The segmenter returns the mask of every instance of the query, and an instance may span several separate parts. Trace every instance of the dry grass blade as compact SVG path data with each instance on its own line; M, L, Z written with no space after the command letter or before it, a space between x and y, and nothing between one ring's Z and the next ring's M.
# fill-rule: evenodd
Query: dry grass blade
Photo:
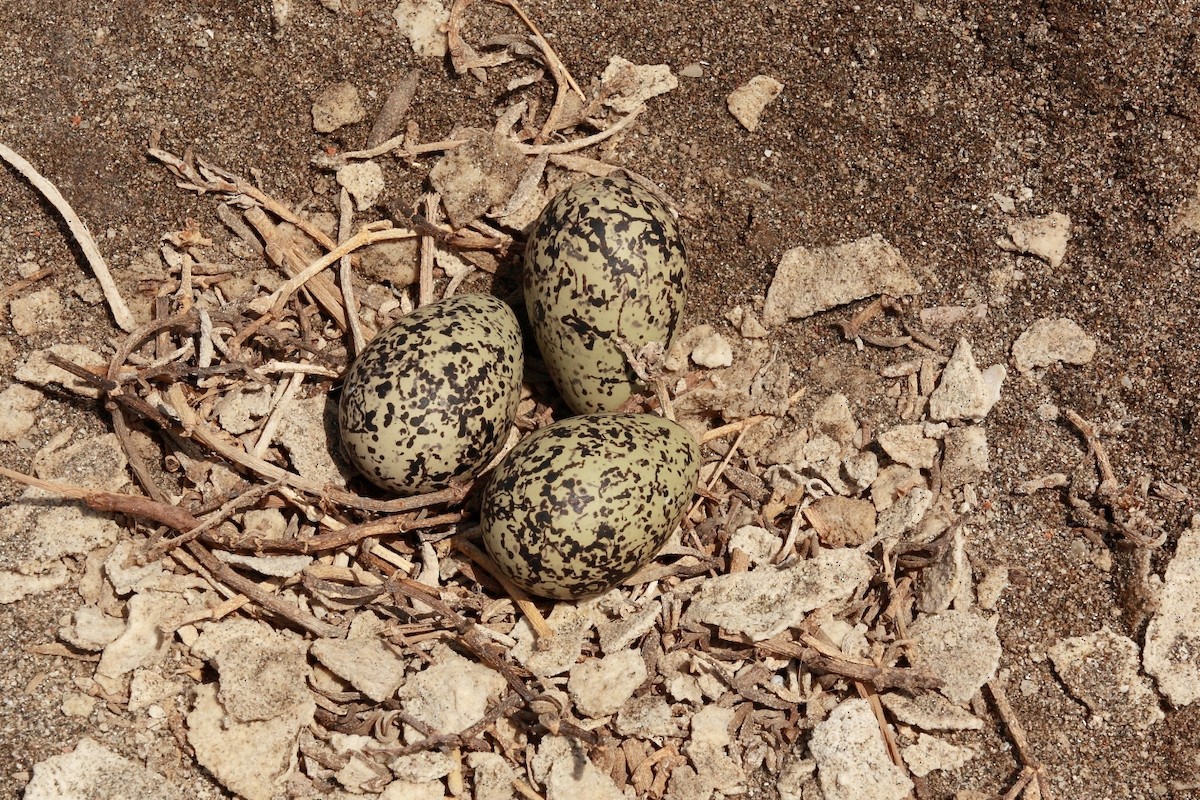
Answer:
M0 143L0 156L24 177L49 201L62 216L76 240L102 288L103 293L113 315L114 320L121 329L129 332L137 327L131 312L122 297L114 281L103 256L87 228L56 187L46 179L25 159L6 145Z

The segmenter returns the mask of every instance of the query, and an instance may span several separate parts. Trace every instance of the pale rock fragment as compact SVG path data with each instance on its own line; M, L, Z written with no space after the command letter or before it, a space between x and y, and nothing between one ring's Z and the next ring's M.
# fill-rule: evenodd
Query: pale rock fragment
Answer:
M872 485L879 476L879 464L877 454L868 450L854 453L844 460L843 466L846 476L854 485L859 492Z
M336 182L345 189L353 200L357 211L361 212L373 207L385 188L385 181L382 169L378 163L372 160L349 163L339 168L336 173Z
M811 418L811 430L813 434L824 434L840 445L849 445L859 427L850 408L848 399L844 394L834 393L824 400L814 411Z
M816 763L819 783L825 800L903 800L914 787L902 769L891 762L875 716L868 701L859 697L842 701L832 712L827 719L815 726L809 744L809 750Z
M417 783L401 780L397 780L389 783L378 796L378 800L443 800L446 796L446 786L440 781L434 781ZM354 797L362 797L364 793L360 790L354 792Z
M769 564L782 543L778 535L762 527L750 525L738 527L730 537L728 547L730 551L737 549L743 551L749 558L752 565Z
M987 303L980 303L973 307L953 306L941 306L922 309L918 315L923 326L936 328L948 326L971 320L980 321L986 319L988 308Z
M1095 355L1097 345L1095 339L1084 331L1078 324L1067 318L1042 318L1033 323L1019 335L1012 347L1012 354L1017 371L1025 374L1035 369L1049 366L1056 363L1065 363L1080 365L1089 363Z
M882 236L877 234L840 245L823 248L796 247L784 253L768 291L763 313L763 323L769 327L777 327L789 319L802 318L863 298L883 294L899 297L919 293L922 289L904 259Z
M916 488L926 488L928 483L920 471L902 464L891 464L879 470L874 481L870 485L871 499L877 511L881 513L891 507L897 500Z
M1193 194L1186 198L1177 206L1168 231L1173 235L1178 235L1184 232L1200 233L1200 182L1193 188Z
M405 681L405 661L381 638L352 638L341 640L327 638L315 641L311 648L312 655L333 672L374 701L382 702L393 696Z
M300 574L314 559L310 556L299 555L261 556L256 556L219 550L214 550L214 556L220 561L248 569L261 575L275 577L289 578Z
M465 140L463 144L443 156L430 171L430 182L440 194L451 223L456 228L461 228L476 220L491 208L503 205L516 189L526 164L524 156L515 142L506 137L497 137L489 130L470 128L456 132L456 137Z
M81 439L70 445L56 449L47 447L37 453L34 459L34 473L44 480L73 484L78 486L106 491L117 491L130 481L125 472L127 464L125 453L116 435L110 433Z
M1058 211L1044 216L1011 221L1007 225L1007 237L1001 237L996 243L1003 249L1033 255L1047 262L1054 270L1060 266L1065 255L1070 235L1071 219Z
M870 580L873 570L866 556L855 549L821 549L815 556L783 568L762 567L752 572L723 574L704 582L683 615L682 624L691 627L706 624L716 624L727 630L747 634L753 641L762 641L799 624L810 611L849 599Z
M595 719L616 713L647 678L645 663L639 650L621 650L598 659L589 659L571 669L567 689L576 708L584 715Z
M1200 625L1200 514L1191 518L1190 528L1181 534L1174 555L1167 567L1159 597L1159 605L1146 630L1143 657L1145 671L1156 679L1158 689L1175 708L1188 705L1200 698Z
M949 535L949 545L941 548L930 565L920 572L916 591L917 609L924 613L937 613L945 611L952 606L963 611L970 607L972 596L971 567L965 551L965 526L959 525Z
M664 654L658 663L658 670L671 697L678 701L700 704L707 700L717 700L726 692L726 686L711 665L685 651L679 650Z
M486 666L471 661L446 648L440 648L431 655L435 663L408 679L397 694L404 710L436 731L449 734L457 733L479 722L486 715L489 703L508 685L499 673ZM410 743L423 738L424 734L409 726L405 726L405 739Z
M1148 680L1140 675L1138 645L1132 639L1115 633L1105 626L1095 633L1061 640L1047 650L1047 655L1070 694L1087 706L1094 720L1126 728L1144 730L1165 718Z
M965 339L960 339L944 369L937 386L929 399L929 417L936 421L974 420L981 421L999 399L1001 385L1005 376L1005 368L1001 365L994 365L985 373L977 367L969 342Z
M717 334L716 330L711 324L698 324L680 333L674 337L664 359L663 365L668 371L677 372L687 369L690 353L703 341Z
M756 130L760 122L761 116L766 107L776 99L783 90L783 84L770 76L757 75L744 84L733 90L727 98L727 108L743 127L752 132Z
M234 435L240 435L254 429L260 419L270 413L271 408L272 392L263 387L238 387L218 399L214 405L214 411L222 430Z
M768 331L751 311L747 310L743 313L740 323L738 325L740 334L743 338L750 339L762 339L768 336Z
M985 429L979 425L966 425L953 428L947 432L943 440L943 457L941 471L943 487L954 488L977 481L990 472L988 441Z
M68 692L64 694L60 709L65 716L75 716L85 718L90 717L95 707L95 697L78 692Z
M555 605L546 621L556 635L535 645L535 634L525 618L521 619L511 633L517 644L511 651L511 657L539 678L546 678L566 672L574 666L581 651L583 642L594 623L594 617L589 608L561 603Z
M22 437L36 422L36 416L33 412L38 408L44 397L41 392L20 384L13 384L0 393L0 441L13 442Z
M315 130L319 133L329 133L347 125L358 123L366 117L366 111L362 104L358 89L350 82L338 82L327 87L315 98L311 110Z
M26 786L22 797L26 800L127 800L132 797L141 800L183 800L185 794L179 787L159 773L116 753L86 736L68 753L50 757L34 765L32 771L32 778Z
M319 393L309 398L294 398L280 421L275 440L286 450L293 467L300 475L323 484L344 488L355 473L340 457L336 418L337 401L325 394Z
M784 761L780 773L777 785L780 800L822 800L816 777L816 762L809 758L800 758L790 754Z
M16 502L0 510L0 568L13 569L28 575L44 572L62 557L81 555L115 543L120 532L119 526L107 515L84 508L74 501L61 499L41 489L26 489ZM29 531L24 537L7 538L21 531Z
M254 509L245 512L242 516L242 529L244 534L266 540L276 540L284 537L287 527L287 521L279 509Z
M715 331L696 345L692 350L690 356L692 361L699 366L707 368L720 368L730 366L733 362L733 354L731 346L725 338Z
M11 325L19 335L28 337L40 331L58 327L64 317L62 299L56 289L45 288L16 297L10 303Z
M513 769L501 755L491 752L472 752L467 755L467 764L473 771L474 800L515 800L516 796L513 781L516 775Z
M60 628L58 634L61 640L85 652L96 652L102 650L125 631L125 622L120 618L105 614L98 606L86 605L78 608L73 612L71 624Z
M240 721L228 714L217 697L217 685L209 683L196 686L194 706L187 716L187 738L196 755L196 760L224 786L246 800L271 800L283 792L283 782L295 765L298 739L301 729L312 723L312 710L306 716L298 708L289 714L259 721Z
M153 584L165 573L161 560L142 564L138 564L138 554L135 554L133 542L127 539L121 539L113 548L104 561L104 573L117 596L125 596L140 588L153 588Z
M934 770L954 771L960 768L976 754L973 748L963 746L959 746L922 732L915 743L901 748L901 754L910 771L917 777L924 777Z
M626 617L597 624L600 647L604 653L610 654L626 647L643 636L652 629L661 611L661 607L656 599L645 602Z
M546 800L628 800L610 777L595 766L580 743L560 736L546 736L529 764L535 779L544 785Z
M638 65L618 56L612 56L600 77L604 105L624 114L632 112L652 97L660 95L677 88L678 81L667 64L651 65Z
M44 350L33 351L28 358L14 373L15 379L40 387L58 385L77 395L97 399L100 395L99 389L61 368L50 363L47 359L47 354L53 354L62 359L87 368L108 366L108 360L90 348L76 344L58 344Z
M909 653L912 666L932 673L943 681L941 692L949 699L958 703L967 703L982 686L996 675L1001 655L1001 645L996 632L997 617L985 618L969 611L951 610L940 613L919 616L909 629L910 640L914 641Z
M396 757L387 765L397 779L415 783L427 783L444 777L461 766L460 762L447 752L431 751L424 751ZM363 747L371 745L373 741L368 737L364 743Z
M829 547L855 547L864 543L874 535L876 530L876 509L869 500L848 498L837 496L828 496L817 500L809 505L808 513L819 516L823 523L818 529L821 541Z
M995 610L1002 594L1009 584L1009 571L1007 566L998 565L985 570L976 585L976 593L978 605L983 609L988 611Z
M379 242L358 251L360 258L360 271L363 276L377 281L390 283L395 288L407 287L417 282L419 278L418 238Z
M702 787L701 792L689 794L688 797L710 796L713 792L725 797L745 790L746 775L741 766L726 750L733 744L728 728L734 723L735 709L708 704L694 714L691 721L691 738L683 748L694 768L699 783Z
M315 709L315 702L306 684L310 670L307 659L308 643L298 636L277 632L266 624L243 619L232 619L217 623L208 623L192 647L192 653L216 666L219 677L219 701L232 720L248 722L286 718L311 719Z
M128 710L133 713L163 702L180 694L185 690L182 682L170 679L151 669L138 668L134 671L129 684L129 693Z
M899 692L890 692L880 695L884 707L895 716L898 721L926 731L943 730L983 730L984 722L965 709L951 701L939 693L930 691L912 695L903 694Z
M704 72L703 67L700 63L692 62L681 68L679 73L681 77L696 79L703 77Z
M393 17L401 34L407 37L414 52L419 56L428 58L441 59L446 55L448 44L447 36L443 27L449 18L449 10L438 0L402 0L396 7L393 13Z
M913 488L897 498L891 505L879 512L876 525L876 535L893 542L915 528L921 523L933 502L934 496L932 491L922 486Z
M42 594L61 588L71 579L70 573L63 564L55 564L45 571L34 575L27 575L0 569L0 604L10 604L23 599L28 596Z
M686 720L675 716L672 705L663 697L648 693L627 702L618 713L615 729L622 736L634 736L645 739L651 739L657 737L672 737L680 735L681 729Z
M897 426L878 435L878 441L885 453L895 461L919 469L931 469L939 451L938 441L926 437L922 426L917 424Z

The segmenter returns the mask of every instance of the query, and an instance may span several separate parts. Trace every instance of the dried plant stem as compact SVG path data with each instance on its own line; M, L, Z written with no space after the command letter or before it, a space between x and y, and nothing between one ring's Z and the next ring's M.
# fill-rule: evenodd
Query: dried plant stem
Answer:
M338 261L343 256L348 255L358 249L378 242L412 238L418 234L411 231L392 228L390 221L381 221L367 225L352 237L309 265L286 282L269 297L272 315L278 316L293 293L306 284L310 279Z
M339 279L348 329L351 335L352 355L356 355L364 349L366 342L358 315L358 307L353 284L352 258L348 254L341 257L339 267ZM350 238L353 221L354 206L347 190L343 188L339 196L339 244L343 244Z
M580 139L552 144L533 145L517 144L521 151L527 155L536 155L541 153L558 154L566 153L588 148L613 136L630 125L647 107L643 104L636 108L604 130L590 136Z
M131 312L121 296L104 258L87 228L56 187L39 173L27 160L0 142L0 156L19 173L53 205L65 221L93 271L118 326L126 332L133 331L137 326Z
M46 267L39 270L25 278L17 281L0 291L0 306L6 304L10 298L15 297L45 278L53 274L54 270L50 267Z
M495 565L485 553L464 539L459 538L454 541L455 547L488 572L505 590L528 620L535 634L538 639L548 639L554 637L554 631L549 626L544 617L524 591L510 581Z

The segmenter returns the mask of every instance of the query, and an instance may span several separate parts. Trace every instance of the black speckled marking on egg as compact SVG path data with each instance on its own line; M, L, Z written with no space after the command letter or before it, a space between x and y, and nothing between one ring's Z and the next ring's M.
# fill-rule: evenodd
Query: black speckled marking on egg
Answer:
M525 251L524 292L534 334L553 380L569 406L579 414L614 410L629 398L638 382L615 338L627 339L635 352L653 341L668 346L684 307L688 274L684 246L674 217L656 197L635 182L620 178L599 178L585 181L559 194L550 202L532 229Z
M344 453L350 462L375 484L401 494L416 494L444 488L456 480L474 478L502 449L516 413L523 370L520 330L515 314L507 305L490 295L462 294L425 306L402 318L372 340L346 372L339 407L339 429Z
M480 513L484 544L492 558L512 581L531 594L560 599L572 599L604 592L649 562L666 542L693 496L699 473L700 453L693 435L677 424L650 414L597 414L569 418L537 431L522 439L493 473L485 490Z

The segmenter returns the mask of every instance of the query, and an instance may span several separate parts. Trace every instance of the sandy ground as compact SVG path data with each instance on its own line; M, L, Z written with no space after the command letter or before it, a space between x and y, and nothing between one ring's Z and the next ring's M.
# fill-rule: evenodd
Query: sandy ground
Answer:
M687 322L711 322L728 332L724 312L764 294L783 250L797 245L822 246L880 233L904 254L927 286L919 306L988 304L987 318L962 324L943 338L969 337L981 364L1004 363L1015 336L1040 317L1071 317L1099 341L1099 355L1084 367L1053 368L1037 380L1011 374L989 423L993 473L980 490L989 508L968 546L975 564L1008 566L1014 584L1002 597L999 628L1013 705L1058 797L1139 798L1182 796L1200 777L1199 707L1171 710L1150 732L1089 724L1088 710L1066 693L1043 654L1056 641L1107 627L1138 640L1146 620L1129 590L1133 568L1128 551L1110 536L1111 568L1072 527L1061 494L1013 495L1015 484L1046 473L1070 471L1083 458L1084 442L1064 420L1045 422L1034 411L1049 402L1098 422L1127 421L1123 433L1106 440L1120 480L1146 476L1200 492L1200 328L1194 324L1200 235L1171 222L1200 179L1200 28L1188 3L851 3L586 2L529 0L528 9L576 76L597 76L613 54L637 63L700 64L703 72L657 100L621 149L630 167L660 183L691 212L685 228L694 275ZM357 13L330 13L313 0L295 0L290 26L276 32L267 2L43 0L0 6L0 140L35 162L94 231L118 278L164 234L195 218L203 230L219 230L212 202L180 192L144 152L153 130L176 152L188 147L295 204L323 205L329 185L308 164L323 147L358 147L367 123L323 137L312 132L312 98L329 83L349 79L362 89L372 114L399 76L415 65L427 71L412 112L429 139L459 123L488 124L501 92L417 58L394 30L390 4L360 0ZM175 764L103 704L89 717L66 716L59 706L91 665L26 651L48 641L79 600L66 590L0 607L0 796L18 796L32 765L88 734L216 796L185 758ZM0 171L0 286L15 283L21 261L54 269L38 286L59 289L66 312L23 337L0 319L4 376L30 351L59 341L108 342L117 334L103 306L84 303L72 289L89 276L62 225L24 180ZM876 374L889 354L846 344L830 325L839 312L772 333L803 384L844 391L865 421L894 408ZM1006 253L995 244L1009 218L1061 211L1073 221L1068 253L1060 268ZM948 798L967 788L1002 796L1019 769L998 727L985 750L962 770L929 778L925 797ZM24 444L0 444L0 462L27 470L32 452L65 426L99 433L107 423L101 408L64 396L51 396ZM726 94L758 73L775 77L785 89L751 134L726 111ZM1151 562L1161 572L1194 501L1151 501L1150 511L1172 533ZM389 165L389 203L411 207L422 177ZM1013 215L1000 208L997 194L1016 199ZM5 482L0 497L10 501L20 490Z

